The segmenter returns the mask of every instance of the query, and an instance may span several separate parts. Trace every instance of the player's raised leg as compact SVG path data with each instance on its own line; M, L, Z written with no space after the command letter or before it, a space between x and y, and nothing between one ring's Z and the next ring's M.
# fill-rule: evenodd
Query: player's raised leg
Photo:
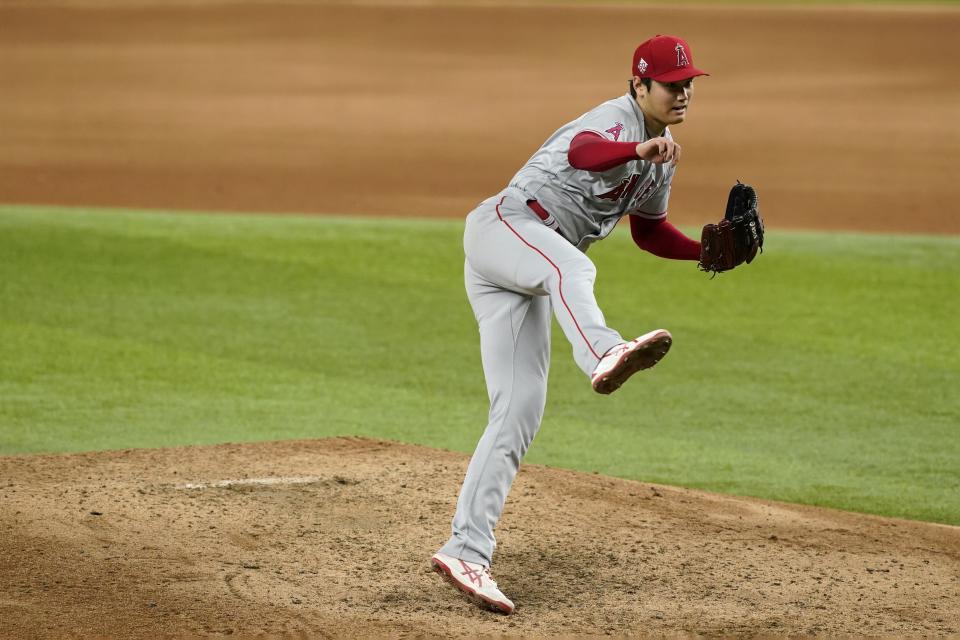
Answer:
M626 341L615 331L607 326L594 294L596 270L591 260L583 253L533 215L523 202L509 193L496 206L496 220L484 219L477 221L477 226L486 225L481 232L467 235L467 252L482 272L499 284L535 294L549 294L558 321L572 347L575 361L590 378L593 388L600 393L610 393L618 388L635 372L653 366L666 354L673 340L668 332L661 329L650 332L634 340ZM480 238L488 245L493 244L499 249L495 257L470 245L471 238Z
M575 361L585 373L590 374L606 351L624 341L620 334L608 327L592 291L597 270L590 259L555 231L543 225L522 200L513 195L501 195L492 210L483 205L468 218L465 248L468 259L475 269L491 282L504 288L529 294L550 296L555 315L572 347Z

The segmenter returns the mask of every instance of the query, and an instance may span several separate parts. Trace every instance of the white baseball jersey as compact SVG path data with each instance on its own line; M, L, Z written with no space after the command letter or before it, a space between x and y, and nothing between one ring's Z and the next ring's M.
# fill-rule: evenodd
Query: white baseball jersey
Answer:
M554 132L510 181L510 186L521 190L528 199L534 199L557 220L561 234L581 250L612 232L620 218L627 214L636 214L651 219L663 218L666 214L674 167L667 164L654 164L638 158L603 172L594 172L576 169L569 164L567 155L571 141L579 132L590 131L613 141L645 142L648 138L642 113L631 94L605 102ZM668 128L662 136L672 139Z

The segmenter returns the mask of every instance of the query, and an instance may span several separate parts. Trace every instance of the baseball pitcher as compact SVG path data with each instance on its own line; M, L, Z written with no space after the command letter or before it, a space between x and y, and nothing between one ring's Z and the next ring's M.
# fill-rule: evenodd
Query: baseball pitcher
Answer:
M495 547L494 531L519 465L540 426L546 399L552 311L571 346L576 364L588 376L595 393L612 394L636 372L655 366L668 352L673 338L666 329L656 329L629 341L607 325L594 295L595 266L585 253L589 246L610 234L624 215L629 216L632 237L639 247L661 258L696 261L701 269L716 273L753 260L763 241L763 227L752 188L739 184L733 188L723 221L705 226L700 241L686 237L666 219L671 184L681 152L668 127L684 122L694 94L694 77L708 74L694 66L692 52L684 39L660 34L640 44L634 52L628 94L604 103L555 131L499 193L483 202L467 216L464 236L466 292L479 326L482 363L490 401L489 422L470 461L458 500L450 538L430 560L434 569L477 603L496 612L511 614L515 606L501 591L489 571Z

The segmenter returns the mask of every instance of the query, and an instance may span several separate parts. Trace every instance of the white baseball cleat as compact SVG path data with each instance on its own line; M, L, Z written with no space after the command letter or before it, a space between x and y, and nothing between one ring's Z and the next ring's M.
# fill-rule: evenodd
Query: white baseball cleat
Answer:
M431 559L432 568L455 587L481 606L495 612L509 614L514 611L514 605L499 589L488 568L483 565L462 560L438 552Z
M616 390L631 376L638 371L652 367L666 355L672 343L672 336L667 330L659 329L643 335L634 340L617 345L606 352L591 375L591 383L595 391L602 394L609 394Z

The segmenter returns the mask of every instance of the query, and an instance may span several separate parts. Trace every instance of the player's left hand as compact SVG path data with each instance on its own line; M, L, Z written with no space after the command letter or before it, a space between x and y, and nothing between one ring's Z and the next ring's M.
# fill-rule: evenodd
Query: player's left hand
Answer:
M676 165L680 158L681 153L681 149L680 145L673 141L663 137L656 137L637 145L636 152L640 158L656 164L664 164L669 162L672 165Z

